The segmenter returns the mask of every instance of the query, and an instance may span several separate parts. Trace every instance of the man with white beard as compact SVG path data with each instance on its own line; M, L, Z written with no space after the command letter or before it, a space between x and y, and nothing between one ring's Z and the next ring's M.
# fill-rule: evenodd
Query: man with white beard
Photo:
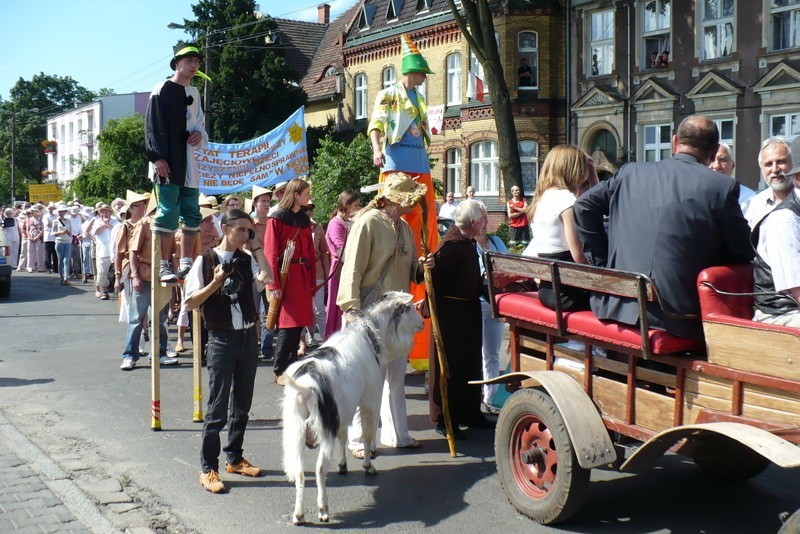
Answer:
M744 215L751 229L755 228L756 224L775 208L792 195L795 187L795 174L791 173L793 165L791 148L787 141L778 137L770 137L762 143L758 158L759 166L761 170L763 179L768 187L752 198Z

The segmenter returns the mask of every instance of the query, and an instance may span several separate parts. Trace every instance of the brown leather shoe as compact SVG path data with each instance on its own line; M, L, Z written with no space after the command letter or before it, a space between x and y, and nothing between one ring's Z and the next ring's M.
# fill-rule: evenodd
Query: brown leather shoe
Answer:
M243 458L239 463L232 465L226 461L226 471L229 473L233 473L252 477L256 477L261 476L262 470L256 467L249 463L249 461Z
M217 471L213 470L206 473L201 473L200 478L200 484L208 491L212 493L223 493L227 489L221 480Z

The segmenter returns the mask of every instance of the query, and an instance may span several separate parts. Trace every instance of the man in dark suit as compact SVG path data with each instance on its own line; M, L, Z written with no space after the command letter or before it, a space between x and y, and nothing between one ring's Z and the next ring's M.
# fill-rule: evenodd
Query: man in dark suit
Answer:
M706 117L695 115L684 119L672 139L673 159L651 163L631 163L622 167L614 177L595 186L579 198L574 207L575 224L587 258L594 265L641 273L650 277L658 288L666 305L674 312L685 314L699 314L699 304L696 287L696 277L701 270L709 266L752 261L754 253L749 243L749 228L738 205L739 184L707 168L717 152L719 137L716 125ZM591 305L597 317L631 325L637 325L639 313L636 301L605 295L593 295ZM682 337L702 340L702 326L699 320L677 319L668 315L656 304L648 305L648 315L651 326ZM608 231L604 225L604 215L609 215Z

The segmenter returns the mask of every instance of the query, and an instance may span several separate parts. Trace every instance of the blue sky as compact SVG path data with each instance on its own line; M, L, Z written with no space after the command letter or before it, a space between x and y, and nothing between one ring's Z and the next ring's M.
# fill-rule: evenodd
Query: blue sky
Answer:
M179 40L187 37L182 30L167 29L168 22L182 23L184 19L193 19L190 0L48 0L0 0L0 98L7 100L11 89L20 78L31 80L34 75L43 72L48 75L69 76L88 89L112 88L118 94L133 92L149 92L158 81L170 74L169 63L173 45ZM316 21L318 0L262 0L259 4L261 12L279 18ZM356 0L329 0L333 19L354 4Z

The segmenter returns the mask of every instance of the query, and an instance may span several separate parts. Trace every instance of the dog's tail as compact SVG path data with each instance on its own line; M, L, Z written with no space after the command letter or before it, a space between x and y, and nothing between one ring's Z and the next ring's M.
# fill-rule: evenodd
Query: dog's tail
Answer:
M283 468L288 480L293 483L303 473L302 457L306 441L306 435L315 397L311 389L296 382L288 373L284 373L285 386L282 410L283 422L282 442L283 448Z

